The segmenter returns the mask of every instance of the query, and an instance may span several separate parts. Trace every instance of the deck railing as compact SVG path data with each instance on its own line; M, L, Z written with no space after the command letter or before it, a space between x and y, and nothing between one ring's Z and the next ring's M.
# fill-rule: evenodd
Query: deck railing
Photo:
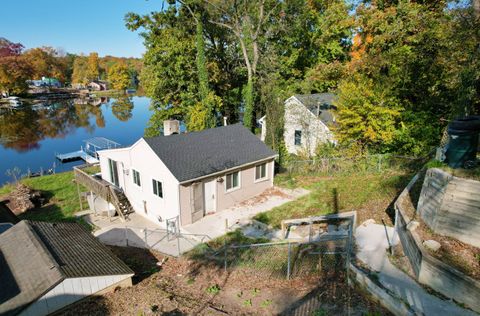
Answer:
M90 167L94 167L99 164L88 164L80 166L74 167L75 182L84 186L97 195L108 201L111 198L110 193L109 184L105 181L97 178L87 173L83 169Z
M96 178L96 177L85 172L85 169L92 167L96 167L100 164L87 164L83 165L74 167L74 171L75 181L78 185L82 185L109 203L113 204L117 211L117 212L122 219L125 220L125 217L121 209L119 200L118 196L115 191L117 189L109 183L104 180Z

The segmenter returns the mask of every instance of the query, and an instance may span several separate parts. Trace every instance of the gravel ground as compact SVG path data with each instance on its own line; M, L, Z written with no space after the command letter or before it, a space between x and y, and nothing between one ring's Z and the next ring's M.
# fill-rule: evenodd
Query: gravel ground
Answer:
M111 247L114 252L136 272L133 287L117 290L112 293L87 299L63 311L60 315L275 315L279 314L292 315L347 315L360 315L369 314L389 315L386 311L360 293L346 286L344 271L331 271L320 276L289 280L265 277L260 271L238 268L230 272L224 272L222 268L209 263L191 261L184 258L168 258L160 268L156 264L166 258L160 254L137 248Z

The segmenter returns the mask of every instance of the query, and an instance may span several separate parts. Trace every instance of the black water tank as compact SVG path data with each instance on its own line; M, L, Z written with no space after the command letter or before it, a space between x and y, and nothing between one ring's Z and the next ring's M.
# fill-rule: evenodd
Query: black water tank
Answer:
M446 152L446 161L450 167L457 168L468 167L468 165L476 160L476 156L479 139L480 127L480 117L476 116L468 116L463 118L459 118L451 122L448 127L449 141Z

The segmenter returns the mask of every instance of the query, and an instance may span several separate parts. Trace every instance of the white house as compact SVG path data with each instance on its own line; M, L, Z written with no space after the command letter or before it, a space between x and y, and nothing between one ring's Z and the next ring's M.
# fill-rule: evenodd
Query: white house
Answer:
M0 315L12 315L41 316L50 314L91 295L97 295L113 290L118 287L127 287L132 285L133 271L78 223L55 223L22 221L0 234Z
M167 136L140 139L130 147L100 151L99 156L102 179L121 189L136 212L161 225L188 225L211 213L218 212L259 194L273 186L275 153L248 130L239 124L235 124L201 131L180 134L176 131L168 130Z
M285 102L284 127L284 140L288 153L314 155L318 144L329 142L336 142L330 129L331 126L335 124L335 106L332 104L336 96L331 93L319 93L321 94L301 95L295 95L289 98Z

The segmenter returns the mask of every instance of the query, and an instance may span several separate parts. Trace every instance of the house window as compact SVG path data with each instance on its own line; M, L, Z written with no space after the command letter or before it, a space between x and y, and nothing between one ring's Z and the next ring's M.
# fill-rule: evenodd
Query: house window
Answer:
M294 144L297 145L301 145L302 131L300 130L295 130L294 135Z
M153 193L158 196L162 198L163 198L163 194L162 183L159 181L152 179L153 189Z
M141 183L140 176L139 172L133 169L132 168L133 178L133 182L140 187L141 187Z
M239 171L232 173L226 175L226 190L229 191L240 187L240 182Z
M255 180L260 180L266 178L266 169L267 163L262 163L264 164L258 165L255 168Z
M118 173L117 162L111 159L108 159L109 166L110 176L111 183L118 187L119 185Z

